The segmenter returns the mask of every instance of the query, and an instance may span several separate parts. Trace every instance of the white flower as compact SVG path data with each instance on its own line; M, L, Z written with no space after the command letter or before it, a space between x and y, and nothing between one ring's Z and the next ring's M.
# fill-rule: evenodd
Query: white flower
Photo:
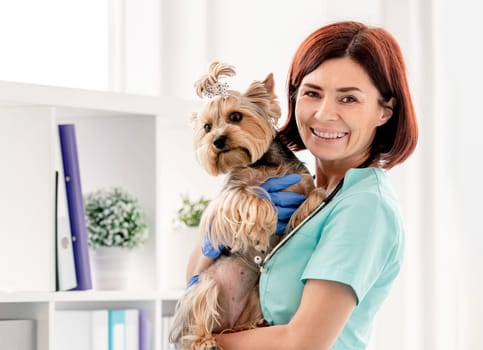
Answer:
M118 246L132 248L143 244L148 237L148 233L142 210L136 198L132 196L124 190L120 188L110 188L96 191L85 196L87 224L89 239L89 245L94 248L98 246Z

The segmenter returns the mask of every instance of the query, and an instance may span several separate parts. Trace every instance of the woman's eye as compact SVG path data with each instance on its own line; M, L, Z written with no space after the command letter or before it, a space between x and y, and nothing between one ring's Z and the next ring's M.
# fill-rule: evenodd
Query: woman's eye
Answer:
M351 96L346 96L341 98L341 102L346 103L352 103L357 101L355 97Z
M307 91L303 94L306 96L311 97L317 97L320 95L317 92L313 91Z
M241 113L239 112L232 112L229 116L229 120L232 122L239 122L241 121L243 117Z
M203 129L204 129L206 133L210 132L212 128L212 125L207 123L208 124L204 124Z

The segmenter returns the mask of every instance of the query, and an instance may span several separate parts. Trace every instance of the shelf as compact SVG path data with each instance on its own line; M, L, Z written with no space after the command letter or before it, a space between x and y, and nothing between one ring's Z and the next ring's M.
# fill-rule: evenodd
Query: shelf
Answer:
M97 300L101 301L112 300L146 300L159 298L159 293L142 291L90 291L53 292L22 292L0 293L0 302L48 302L67 301L71 302L76 301L88 301Z
M157 114L162 111L163 103L166 99L153 96L145 96L108 92L87 90L72 88L66 88L11 82L0 81L0 94L3 105L13 104L42 105L50 105L67 108L65 110L77 109L109 111L120 113L151 114Z
M0 106L14 106L23 105L36 106L40 105L47 106L56 106L60 118L99 117L116 117L124 115L135 116L150 115L159 116L170 123L183 121L183 126L188 119L188 114L179 117L173 116L172 111L194 111L201 103L197 101L173 98L161 96L148 96L100 91L96 91L73 88L56 87L22 83L0 81Z
M0 318L33 319L37 321L37 350L52 350L56 333L55 316L61 310L82 310L140 308L148 310L153 324L153 350L160 350L166 326L164 322L173 314L177 300L184 294L184 269L193 245L199 238L197 233L180 231L173 228L172 221L182 193L210 197L221 181L207 175L196 162L192 147L192 130L189 123L191 113L199 108L201 101L191 101L168 97L136 95L0 81L0 159L11 171L0 174L0 192L6 200L0 203L0 248L0 267ZM138 198L144 209L151 234L142 249L133 253L134 257L128 279L130 289L118 291L104 291L98 290L55 292L54 207L54 174L59 165L57 124L75 123L83 192L87 193L103 187L122 186Z
M166 291L138 291L134 290L118 291L98 291L94 290L82 291L52 292L0 292L0 303L10 303L47 302L72 302L95 301L128 301L165 300L176 300L180 298L184 292L183 290L177 289Z

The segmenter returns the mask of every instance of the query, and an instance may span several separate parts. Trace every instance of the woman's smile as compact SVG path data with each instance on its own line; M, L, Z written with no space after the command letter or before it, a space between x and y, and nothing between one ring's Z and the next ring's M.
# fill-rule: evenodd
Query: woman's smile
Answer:
M312 134L318 138L322 139L324 141L338 141L347 136L349 134L346 132L342 132L326 130L320 130L313 128L311 128Z

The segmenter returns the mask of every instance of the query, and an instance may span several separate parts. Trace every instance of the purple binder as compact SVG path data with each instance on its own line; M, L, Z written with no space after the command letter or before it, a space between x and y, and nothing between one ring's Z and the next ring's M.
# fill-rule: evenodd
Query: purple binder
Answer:
M86 219L84 203L82 192L77 147L75 124L63 124L58 126L61 148L62 161L64 170L68 210L72 236L77 285L73 290L87 290L92 288L91 272L89 259L88 242Z
M146 309L139 309L139 350L147 350L151 349L151 343L150 324L148 312Z

